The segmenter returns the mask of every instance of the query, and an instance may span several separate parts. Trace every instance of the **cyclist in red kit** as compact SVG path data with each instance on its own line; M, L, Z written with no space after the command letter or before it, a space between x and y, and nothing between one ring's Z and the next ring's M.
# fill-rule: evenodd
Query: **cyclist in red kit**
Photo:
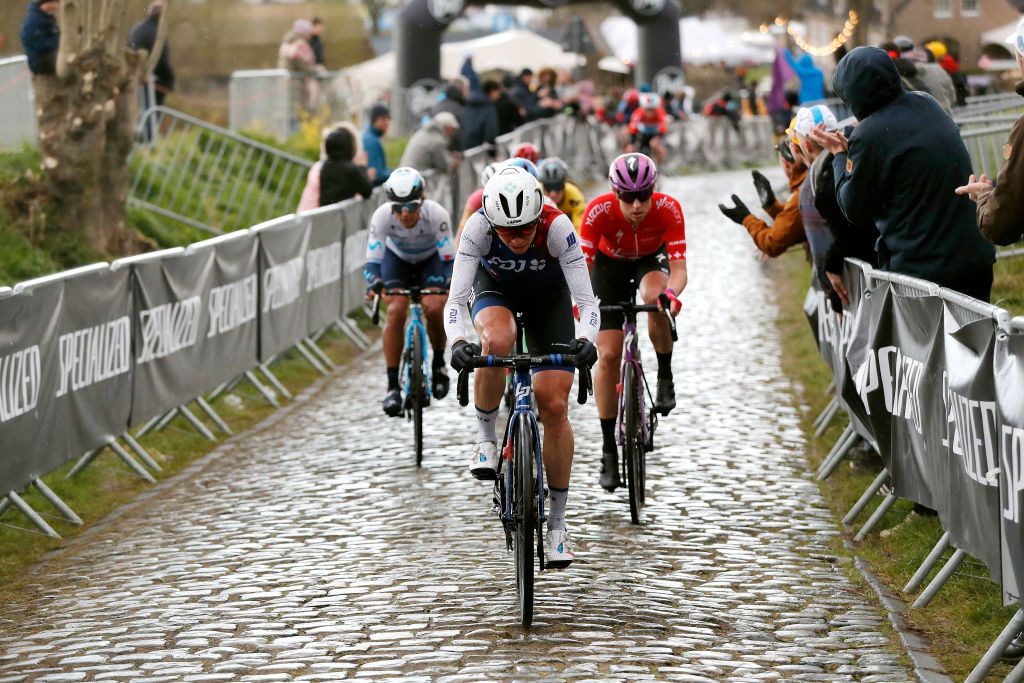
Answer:
M644 154L624 154L615 159L609 170L609 179L613 191L595 198L587 207L580 232L580 241L590 269L594 293L600 301L609 304L634 300L638 288L644 303L655 304L663 291L671 302L671 315L677 315L680 308L678 297L687 284L686 245L683 212L678 201L669 195L654 191L658 173L654 162ZM602 487L611 491L620 485L615 429L623 336L623 314L607 313L602 315L598 337L599 361L595 377L595 394L603 437ZM648 331L659 362L655 408L666 415L676 406L671 366L673 344L668 321L658 315L648 315Z

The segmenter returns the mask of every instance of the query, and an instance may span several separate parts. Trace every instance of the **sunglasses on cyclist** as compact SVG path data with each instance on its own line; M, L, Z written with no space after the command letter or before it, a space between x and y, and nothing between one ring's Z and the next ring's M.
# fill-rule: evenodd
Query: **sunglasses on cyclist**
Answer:
M412 213L420 209L421 201L411 201L409 202L391 202L391 209L394 214L400 214L405 211Z
M564 184L544 184L543 189L547 192L556 192L564 190Z
M536 220L529 223L515 226L494 226L495 231L510 236L522 236L536 228L538 221Z
M622 201L628 204L632 204L636 201L645 202L651 198L653 194L653 188L640 191L621 191L616 193L618 198Z

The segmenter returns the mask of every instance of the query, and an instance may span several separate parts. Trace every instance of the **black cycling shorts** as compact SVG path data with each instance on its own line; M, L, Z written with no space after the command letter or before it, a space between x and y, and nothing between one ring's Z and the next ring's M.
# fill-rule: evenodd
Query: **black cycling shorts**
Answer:
M389 249L386 249L381 263L381 276L386 289L407 289L413 286L418 286L422 288L433 287L443 287L450 276L447 266L436 253L426 260L415 263L406 261Z
M635 301L636 292L643 277L650 272L657 271L669 275L669 262L666 248L663 244L658 250L651 254L635 260L620 260L611 258L601 252L597 253L591 273L592 287L601 304L613 305L626 301ZM620 312L602 312L600 330L620 330L624 323L624 315Z
M479 268L474 280L470 302L471 313L474 319L481 310L494 306L501 306L515 313L521 311L526 332L526 346L531 355L568 354L569 343L575 338L575 323L571 296L567 283L560 277L550 284L535 288L510 287L499 282L483 268ZM559 369L572 372L574 368L570 367L542 367L535 370Z

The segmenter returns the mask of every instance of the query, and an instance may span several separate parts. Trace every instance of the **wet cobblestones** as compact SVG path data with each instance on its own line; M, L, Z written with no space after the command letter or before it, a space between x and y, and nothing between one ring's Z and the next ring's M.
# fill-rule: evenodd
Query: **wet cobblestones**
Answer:
M450 398L430 408L423 471L415 470L409 425L379 414L384 375L377 358L332 380L312 403L266 431L236 441L233 451L128 515L95 530L37 567L38 585L0 615L0 681L45 680L175 681L403 680L832 681L911 681L879 611L848 578L849 561L833 556L830 543L837 530L806 470L803 438L780 363L772 294L745 236L718 214L714 199L749 173L668 181L686 210L692 285L685 295L675 367L679 408L658 428L658 449L648 461L649 499L644 526L631 527L624 490L608 495L597 486L600 434L593 405L572 408L578 451L566 517L577 541L578 560L570 569L538 576L535 626L527 633L517 625L513 565L490 507L490 490L465 472L466 447L473 442L473 415Z

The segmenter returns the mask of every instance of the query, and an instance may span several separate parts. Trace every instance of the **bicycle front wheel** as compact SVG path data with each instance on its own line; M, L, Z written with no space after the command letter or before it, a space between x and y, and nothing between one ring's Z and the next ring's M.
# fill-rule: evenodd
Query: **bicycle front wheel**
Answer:
M414 429L415 458L417 467L422 466L423 442L423 408L426 397L426 388L424 368L424 353L422 339L419 334L412 334L409 363L410 367L410 384L409 397Z
M623 417L624 427L624 440L623 455L627 478L627 483L631 522L639 525L645 500L645 451L643 441L639 400L639 393L641 389L635 366L631 364L626 364L623 381L624 413Z
M534 587L534 529L536 522L536 509L534 505L534 497L536 484L534 474L535 464L533 431L526 415L519 415L514 431L513 458L512 466L509 470L513 479L513 497L512 504L514 527L514 552L516 571L517 588L522 625L527 628L532 623Z

